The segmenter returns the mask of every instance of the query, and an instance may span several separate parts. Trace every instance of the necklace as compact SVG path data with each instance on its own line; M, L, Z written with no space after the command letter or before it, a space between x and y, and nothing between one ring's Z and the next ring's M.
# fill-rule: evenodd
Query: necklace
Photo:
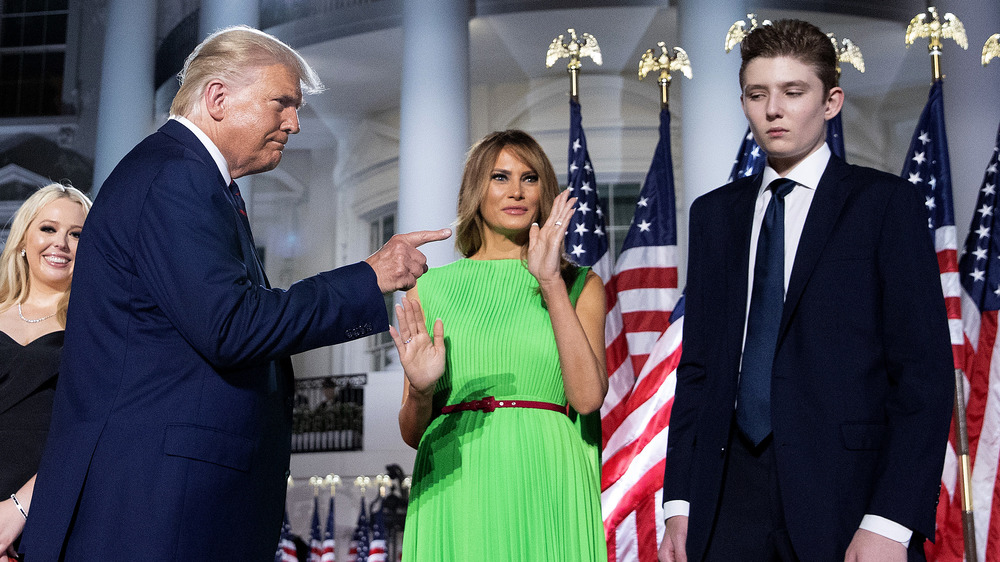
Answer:
M54 316L57 313L53 313L38 319L28 319L23 315L22 310L21 303L18 303L17 307L19 316L22 321L33 324L41 322Z

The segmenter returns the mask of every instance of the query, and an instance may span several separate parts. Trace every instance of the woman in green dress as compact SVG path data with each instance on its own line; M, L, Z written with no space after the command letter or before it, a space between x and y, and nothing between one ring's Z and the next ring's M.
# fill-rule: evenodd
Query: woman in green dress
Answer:
M534 138L519 130L492 133L474 146L468 155L459 197L456 245L465 258L427 272L396 308L399 329L390 328L405 374L403 400L398 419L404 441L418 449L404 533L403 558L406 562L544 560L603 561L607 559L600 509L600 471L592 444L583 439L577 417L598 411L608 389L603 342L605 311L604 285L595 273L571 265L563 255L563 242L577 201L559 187L552 165Z

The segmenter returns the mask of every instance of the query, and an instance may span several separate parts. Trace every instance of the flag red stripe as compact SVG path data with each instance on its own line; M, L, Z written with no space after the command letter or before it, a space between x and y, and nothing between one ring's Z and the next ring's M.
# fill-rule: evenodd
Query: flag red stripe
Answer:
M638 312L628 312L622 314L624 327L623 332L633 333L638 332L654 332L661 333L669 327L669 312L663 312L655 311L653 312L642 311Z
M609 439L629 415L644 403L659 390L663 382L676 367L679 362L682 348L679 346L652 371L634 387L627 399L620 402L602 418L602 446L606 446Z
M978 351L970 360L966 373L970 383L969 396L967 407L967 426L970 450L970 459L974 467L977 451L979 437L983 427L983 423L989 391L989 382L991 357L996 343L998 317L996 311L985 311L980 316Z
M676 289L678 285L678 275L676 266L668 267L637 267L621 271L616 276L616 288L618 292L631 289Z
M610 457L605 459L602 466L601 491L605 491L619 479L627 470L635 458L669 422L669 417L672 409L673 399L671 399L654 414L649 423L640 436L618 451Z
M628 359L628 348L625 330L622 330L611 343L607 345L606 352L606 362L609 374L616 372L621 365Z
M948 319L961 319L961 297L946 297L945 300L947 315Z
M617 543L615 529L614 527L605 527L605 533L608 561L609 562L616 562L616 557Z
M985 549L985 562L1000 562L1000 470L998 470L994 483L992 499L990 497L990 511L989 528L987 533ZM976 548L981 548L978 544Z
M637 533L638 555L639 562L657 562L656 512L655 507L655 493L646 496L642 498L636 508L635 515Z
M606 534L614 534L614 530L632 511L631 506L636 505L640 498L647 497L654 497L657 490L662 488L665 463L665 456L641 476L617 504L614 509L607 516L604 523Z
M617 301L619 292L634 289L677 289L678 274L676 265L656 267L636 267L623 270L617 273L605 284L607 307L609 311Z
M941 273L951 273L958 272L957 251L954 249L941 249L937 251L938 266Z

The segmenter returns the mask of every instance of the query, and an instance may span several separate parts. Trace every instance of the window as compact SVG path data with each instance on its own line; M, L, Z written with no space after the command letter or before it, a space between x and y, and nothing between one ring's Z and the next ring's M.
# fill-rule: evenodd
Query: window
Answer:
M68 7L69 0L0 0L0 82L0 117L60 115L62 107L62 92L67 33Z
M607 223L608 240L615 259L620 255L623 243L631 224L641 188L641 184L632 182L633 183L620 183L598 184L597 190L601 206L604 210Z
M394 344L388 332L382 332L369 337L368 349L372 356L372 370L377 371L385 369L391 363ZM370 237L369 252L373 253L383 246L395 232L395 213L390 213L374 219L370 223ZM387 294L384 298L387 314L392 321L394 303L392 294Z

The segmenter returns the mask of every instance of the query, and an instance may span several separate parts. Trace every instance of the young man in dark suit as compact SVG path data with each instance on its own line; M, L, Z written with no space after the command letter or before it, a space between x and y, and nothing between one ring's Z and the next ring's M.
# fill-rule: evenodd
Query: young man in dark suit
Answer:
M849 165L832 154L825 142L826 122L840 111L845 93L837 85L836 53L828 37L807 22L784 20L756 28L742 41L741 101L755 139L768 156L763 173L738 180L702 196L691 205L684 347L671 417L663 495L667 530L659 552L660 561L802 560L807 561L888 561L922 559L924 538L933 537L935 508L953 400L951 351L939 273L922 199L909 183L877 170Z

